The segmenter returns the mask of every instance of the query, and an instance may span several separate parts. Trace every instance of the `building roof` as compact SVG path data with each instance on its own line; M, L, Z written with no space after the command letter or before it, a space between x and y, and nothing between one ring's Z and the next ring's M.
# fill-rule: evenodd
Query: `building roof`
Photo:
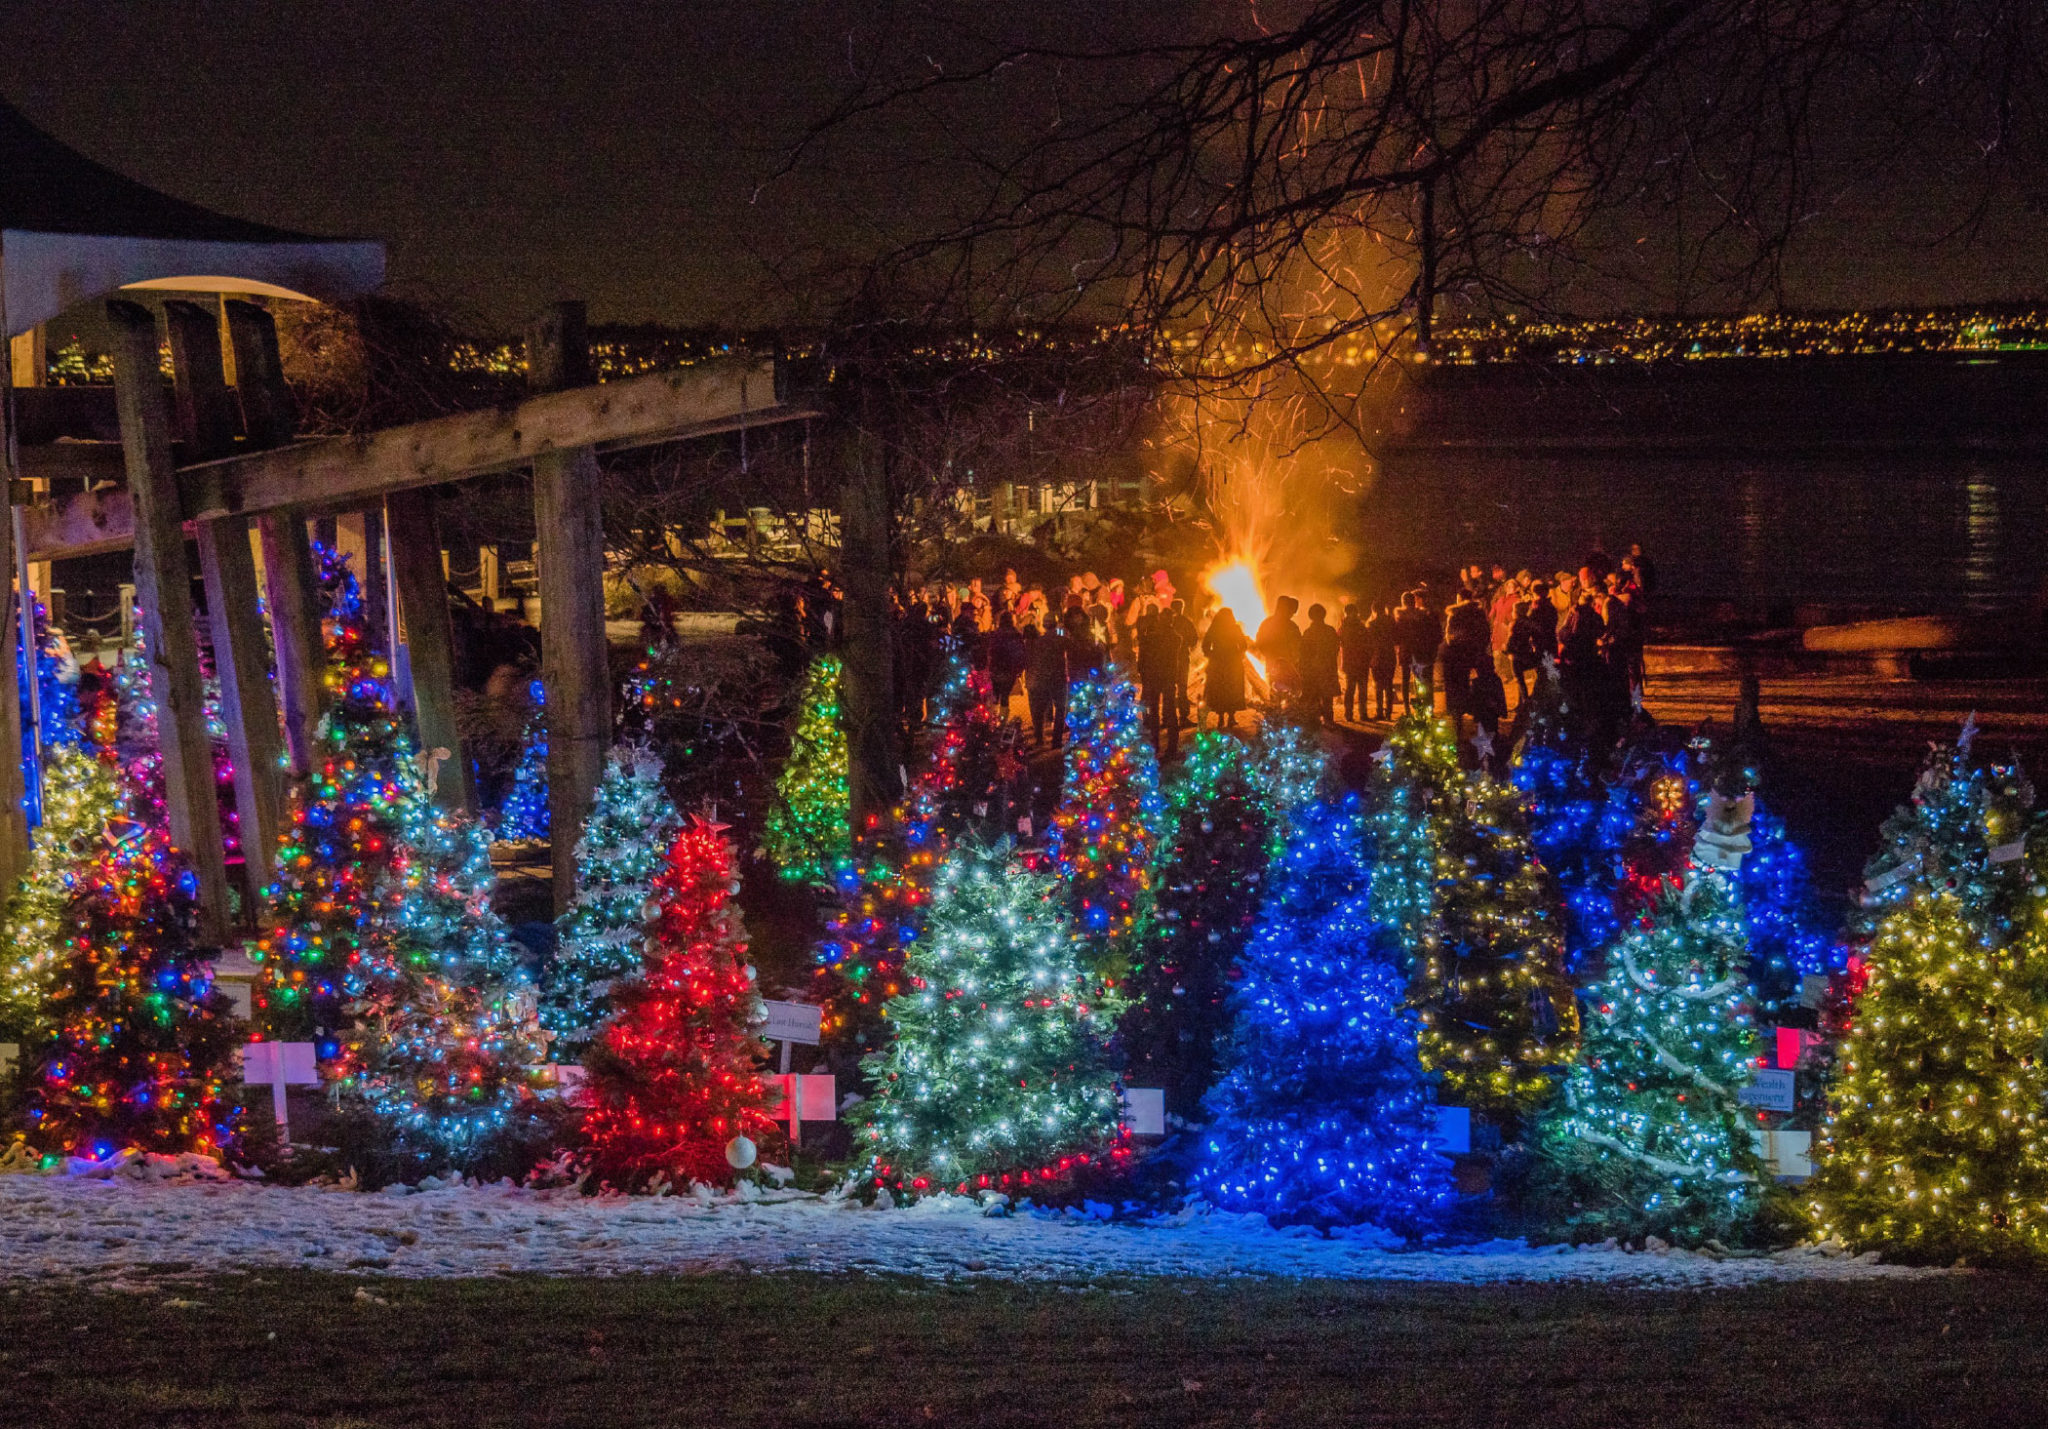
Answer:
M382 283L386 255L379 241L322 238L224 215L160 192L79 154L0 99L0 330L14 336L50 319L74 304L127 287L264 294L335 302L371 291Z

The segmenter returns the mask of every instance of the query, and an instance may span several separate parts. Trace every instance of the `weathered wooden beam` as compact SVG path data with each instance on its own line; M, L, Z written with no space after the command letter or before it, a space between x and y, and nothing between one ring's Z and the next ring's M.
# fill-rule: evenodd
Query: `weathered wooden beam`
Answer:
M22 749L20 686L15 678L19 621L12 576L16 564L13 511L10 498L14 444L9 430L11 404L0 400L0 670L7 674L0 682L0 897L10 896L28 865L29 833L23 802L26 787L25 769L14 753ZM10 384L11 350L0 350L0 388Z
M296 512L269 512L257 519L262 546L265 595L270 616L279 698L283 713L287 754L292 771L300 776L310 772L318 746L318 725L325 708L325 649L318 582L305 522Z
M199 524L198 549L220 696L220 711L227 734L247 882L245 906L254 914L272 877L274 855L282 825L283 800L278 777L282 742L268 669L248 518L227 517Z
M173 406L178 437L183 441L186 460L211 462L232 452L239 424L232 394L226 386L223 352L218 321L213 313L188 301L170 300L163 303L171 350L174 376Z
M603 588L605 560L599 466L594 446L541 451L533 461L533 496L537 543L536 559L541 611L542 676L546 692L547 760L554 902L558 913L566 910L575 893L575 849L602 773L611 736L611 699ZM582 303L560 303L534 324L528 335L529 381L539 390L572 386L588 379L587 331Z
M181 503L187 519L224 514L254 514L291 507L311 512L365 506L398 491L527 466L544 453L588 449L617 450L818 416L816 411L778 401L773 361L736 360L564 391L540 393L512 406L439 418L357 437L321 439L187 467L178 472ZM118 549L128 535L111 503L102 506L97 524L64 509L84 497L68 497L36 511L28 545L37 560L74 555L63 536L84 526L96 550ZM242 369L245 412L251 377Z
M437 750L449 751L439 763L434 797L443 808L465 811L473 809L468 763L456 722L452 628L433 495L426 490L397 493L387 499L386 515L402 630L407 653L413 711L422 750L431 756Z
M217 947L226 935L228 904L223 845L194 628L191 581L171 451L172 413L160 378L156 322L148 309L118 298L105 304L113 342L118 412L135 519L135 585L143 622L149 687L156 708L171 839L189 861L198 883L198 934L203 943Z
M257 521L263 556L263 586L270 620L278 699L284 719L286 753L293 773L303 775L309 771L317 744L317 726L325 707L325 653L320 592L304 518L290 509L265 513ZM222 304L237 372L246 446L262 450L284 445L292 439L296 411L283 374L274 317L261 306L231 298Z

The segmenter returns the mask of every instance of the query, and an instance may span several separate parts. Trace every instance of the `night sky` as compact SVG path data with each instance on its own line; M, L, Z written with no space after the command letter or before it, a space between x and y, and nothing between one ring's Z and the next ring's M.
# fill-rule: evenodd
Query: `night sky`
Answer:
M927 55L954 66L1002 40L1055 38L1069 45L1108 44L1193 26L1203 0L1049 0L1040 7L774 0L719 6L680 0L347 0L343 3L156 3L146 0L5 0L0 90L39 124L94 158L177 195L250 218L321 233L379 237L390 243L394 285L496 324L512 324L553 297L584 296L596 321L742 322L801 315L804 302L787 277L831 253L858 253L940 210L961 148L1002 142L1041 113L995 93L941 115L905 114L845 135L803 170L754 195L788 141L850 82L849 62ZM1931 253L1916 245L1942 209L1917 185L1899 184L1821 217L1791 265L1794 305L1837 306L1997 299L2048 295L2048 249L2037 217L1999 214L1974 245Z

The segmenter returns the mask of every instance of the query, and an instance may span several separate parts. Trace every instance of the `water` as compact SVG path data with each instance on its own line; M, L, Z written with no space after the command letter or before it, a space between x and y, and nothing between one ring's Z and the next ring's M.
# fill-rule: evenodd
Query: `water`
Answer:
M1361 506L1360 543L1371 566L1450 569L1473 560L1548 571L1574 567L1595 545L1617 555L1638 540L1655 560L1667 599L1702 607L1730 603L1745 615L1780 618L1797 607L1821 607L1828 618L1883 613L2014 614L2034 608L2048 575L2048 460L1939 452L1718 454L1633 456L1606 452L1409 452L1393 454Z

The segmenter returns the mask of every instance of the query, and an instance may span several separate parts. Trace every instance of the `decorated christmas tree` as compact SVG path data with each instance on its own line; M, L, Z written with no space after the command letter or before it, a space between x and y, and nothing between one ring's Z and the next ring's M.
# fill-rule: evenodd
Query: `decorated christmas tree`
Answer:
M1137 942L1137 959L1123 989L1130 1003L1118 1025L1116 1041L1127 1084L1165 1088L1169 1113L1194 1119L1214 1074L1217 1045L1228 1024L1227 999L1261 899L1270 824L1256 770L1244 743L1224 734L1207 732L1197 735L1166 785L1164 835L1153 901Z
M1261 723L1251 747L1253 773L1261 801L1267 813L1270 843L1276 853L1284 847L1291 833L1296 815L1322 799L1331 785L1330 761L1316 733L1297 721L1289 720L1270 712Z
M1422 1019L1422 1064L1439 1076L1442 1101L1484 1111L1512 1131L1515 1119L1549 1099L1577 1044L1577 1005L1564 971L1556 889L1533 849L1519 795L1481 769L1468 776L1462 805L1453 805L1443 826L1434 933L1417 948L1411 970L1410 996Z
M343 1105L362 1105L385 1122L402 1150L434 1158L468 1159L532 1110L544 1040L515 950L495 913L487 836L471 818L435 808L394 700L387 661L369 645L360 592L344 561L323 550L323 573L333 598L327 683L330 699L313 768L296 800L269 899L276 922L251 950L264 970L255 994L260 1019L273 1037L311 1037L331 1068Z
M1047 850L1080 937L1098 966L1113 967L1128 954L1131 935L1151 896L1154 857L1163 815L1156 758L1144 725L1134 685L1120 674L1108 672L1072 685L1068 713L1070 735L1063 791L1048 828Z
M1629 777L1603 778L1565 717L1562 690L1554 663L1547 663L1537 690L1518 719L1521 731L1514 748L1509 777L1527 803L1532 841L1538 854L1557 882L1564 915L1563 932L1567 969L1575 975L1588 970L1597 975L1596 954L1614 943L1622 927L1615 896L1628 875L1621 849L1637 826L1637 782Z
M1509 1125L1548 1097L1573 1047L1577 1013L1564 973L1556 891L1533 847L1519 793L1483 771L1461 770L1451 728L1420 703L1395 725L1377 758L1368 794L1365 843L1373 860L1371 898L1373 917L1398 937L1410 971L1410 1000L1422 1019L1421 1055L1425 1067L1439 1074L1443 1101L1483 1111Z
M1759 1122L1738 1100L1764 1048L1751 1020L1746 931L1734 885L1724 872L1703 867L1660 895L1643 925L1630 930L1608 954L1606 975L1587 992L1588 1018L1582 1055L1539 1139L1547 1169L1555 1172L1567 1199L1566 1227L1582 1239L1652 1234L1687 1244L1744 1238L1764 1206L1765 1171L1752 1132Z
M864 1176L876 1185L910 1191L1000 1189L1013 1192L1062 1180L1076 1168L1117 1152L1121 1109L1105 1044L1119 1009L1118 999L1083 970L1049 876L1016 865L1004 845L969 844L958 847L940 869L925 933L912 947L907 966L908 989L888 1004L897 1039L867 1063L876 1094L860 1108L859 1142L872 1154Z
M906 797L904 823L912 846L928 843L941 851L969 834L986 839L1000 835L1006 790L1021 766L1005 742L1006 716L995 700L989 675L956 655L950 659L937 699L929 752Z
M108 830L123 813L123 790L111 759L71 743L46 746L41 824L33 831L28 871L10 895L0 920L0 1028L11 1034L25 1034L43 1025L52 976L66 959L70 907L96 862L104 857Z
M840 704L841 663L837 656L823 655L812 661L800 695L789 755L776 781L776 798L768 813L764 830L764 849L784 879L797 882L830 883L852 857L849 817L849 757Z
M546 691L542 680L534 679L528 685L530 710L524 730L520 755L514 770L513 782L498 813L496 837L505 842L544 841L549 837L548 742L546 719Z
M159 831L122 818L112 825L99 853L79 877L65 911L66 938L42 981L45 1005L35 1034L23 1044L14 1079L22 1130L30 1146L44 1153L101 1158L122 1148L221 1155L234 1149L241 1111L231 1093L232 1057L245 1032L224 997L214 992L200 953L192 946L193 878Z
M1417 1058L1418 1023L1405 1006L1406 984L1398 943L1372 919L1366 873L1358 853L1361 834L1356 799L1341 804L1304 806L1298 827L1275 865L1258 927L1243 955L1244 975L1232 994L1233 1025L1219 1082L1206 1098L1210 1121L1192 1190L1225 1207L1263 1212L1277 1221L1341 1224L1371 1222L1411 1235L1438 1223L1452 1201L1448 1162L1430 1149L1429 1085Z
M1885 847L1866 869L1864 904L1869 941L1862 958L1863 988L1853 1007L1808 1192L1817 1227L1854 1245L1934 1260L2037 1258L2048 1252L2048 1076L2041 1056L2048 1025L2048 930L2043 924L2040 868L2022 844L2032 818L2033 790L2017 764L1985 765L1973 757L1969 728L1957 744L1932 753L1906 806L1884 825Z
M594 1178L622 1188L642 1186L659 1177L676 1182L730 1183L734 1170L752 1163L758 1144L774 1132L758 1060L766 1049L758 1034L765 1018L734 896L739 888L736 856L723 826L698 818L679 831L653 889L660 911L649 927L641 973L613 989L614 1016L587 1054L584 1135Z
M614 1012L613 995L621 981L639 974L648 925L659 912L653 884L666 863L681 821L663 787L660 757L644 746L619 746L612 751L577 848L577 892L568 910L557 920L559 948L548 969L540 1005L540 1022L553 1036L551 1059L570 1063L579 1059Z

